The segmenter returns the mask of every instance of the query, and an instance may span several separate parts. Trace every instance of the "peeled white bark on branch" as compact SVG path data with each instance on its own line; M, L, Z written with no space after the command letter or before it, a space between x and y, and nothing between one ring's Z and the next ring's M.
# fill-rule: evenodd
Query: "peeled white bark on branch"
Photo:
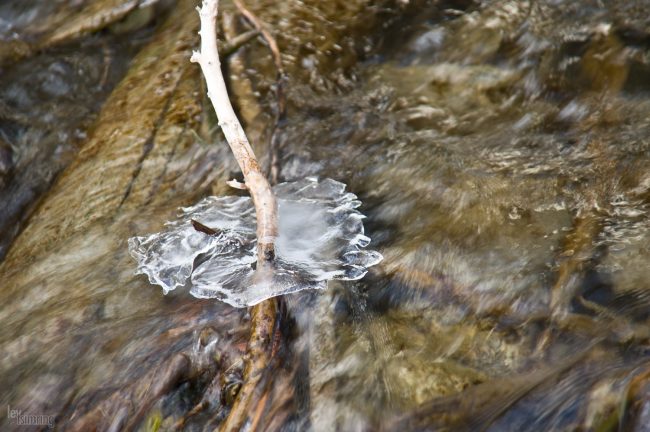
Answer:
M257 223L257 254L258 268L268 263L274 259L275 253L274 243L278 233L277 214L277 204L269 183L261 170L250 144L230 102L222 72L217 46L217 26L218 0L204 0L201 8L197 8L200 16L201 26L199 33L201 37L201 44L200 51L194 51L190 60L199 64L206 80L209 97L217 114L218 120L227 141L244 175L245 184L251 195L255 206Z

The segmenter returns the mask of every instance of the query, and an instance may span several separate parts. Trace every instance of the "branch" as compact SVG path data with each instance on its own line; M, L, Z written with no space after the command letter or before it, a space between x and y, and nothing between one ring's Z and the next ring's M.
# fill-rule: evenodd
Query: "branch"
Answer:
M256 212L257 226L257 240L258 268L269 264L275 257L274 243L277 236L277 205L269 183L263 174L243 129L235 114L229 99L221 68L217 47L216 34L216 26L218 7L218 0L204 0L199 12L201 23L201 50L192 54L191 61L199 64L206 80L209 97L215 110L224 135L244 175L245 183L252 197Z
M217 47L216 28L218 8L218 0L203 0L202 7L198 9L201 23L201 52L194 52L190 60L199 64L206 80L209 97L214 107L225 137L244 175L245 184L251 194L256 211L257 227L257 274L267 278L273 271L272 264L275 257L274 243L278 233L277 214L277 204L269 183L262 172L242 127L235 114L229 99L221 69ZM263 378L272 357L271 352L273 336L275 331L277 307L275 299L269 299L253 307L251 314L251 330L247 350L247 358L244 373L244 382L228 416L221 426L222 431L239 431L249 420L253 405L258 393L258 387L265 382Z
M223 45L221 55L225 58L237 51L240 48L258 35L260 33L256 30L251 30L241 34L227 41Z

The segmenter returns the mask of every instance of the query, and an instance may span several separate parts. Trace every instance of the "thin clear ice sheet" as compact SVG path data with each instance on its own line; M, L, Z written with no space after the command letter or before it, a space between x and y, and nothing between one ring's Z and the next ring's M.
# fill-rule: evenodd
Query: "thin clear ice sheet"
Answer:
M191 294L200 298L215 298L237 307L252 306L266 299L307 289L325 289L328 279L353 280L362 278L370 267L380 262L383 257L378 252L364 249L371 241L364 235L363 216L357 209L361 203L354 194L345 192L345 184L329 179L310 178L280 184L273 187L278 203L279 236L276 240L276 257L272 271L255 269L256 258L255 211L250 197L207 197L191 207L182 208L177 220L167 223L165 232L129 238L129 251L139 264L136 272L147 275L151 283L161 285L165 294L181 286L189 285ZM192 225L193 219L217 232L210 235L195 229Z

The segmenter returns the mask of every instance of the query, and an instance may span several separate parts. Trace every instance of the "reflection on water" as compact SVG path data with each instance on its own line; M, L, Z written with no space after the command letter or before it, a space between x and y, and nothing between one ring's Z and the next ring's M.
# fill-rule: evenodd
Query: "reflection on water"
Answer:
M325 292L305 292L285 297L284 346L264 413L268 429L362 430L643 430L650 423L649 342L650 292L650 170L650 39L645 1L614 2L580 1L509 1L418 3L419 12L386 1L384 34L343 14L339 22L324 2L288 2L285 21L272 6L250 5L273 28L282 28L281 48L288 64L304 58L300 71L290 76L288 118L282 129L281 178L290 182L310 175L341 180L363 201L366 231L385 260L360 281L332 281ZM90 426L98 407L108 410L118 426L148 422L170 428L204 399L212 402L184 423L191 431L212 428L223 418L237 388L246 336L246 312L179 294L165 297L134 273L125 242L130 235L158 230L178 206L209 190L178 188L172 200L142 199L135 188L130 196L139 203L77 231L54 249L27 257L19 269L15 251L1 273L11 284L0 293L2 368L3 403L61 415L61 425L82 414ZM264 46L255 44L239 54L241 81L249 80L264 107L272 105L273 75ZM317 46L306 29L328 23L333 38L347 28L356 39L367 42L368 50L328 40ZM191 178L205 172L198 161L182 164L185 156L166 155L171 174ZM171 377L153 394L143 397L140 387L152 381L151 375ZM142 405L135 412L115 402L117 395L137 395ZM179 353L189 359L187 365L172 356ZM331 59L340 48L341 62Z

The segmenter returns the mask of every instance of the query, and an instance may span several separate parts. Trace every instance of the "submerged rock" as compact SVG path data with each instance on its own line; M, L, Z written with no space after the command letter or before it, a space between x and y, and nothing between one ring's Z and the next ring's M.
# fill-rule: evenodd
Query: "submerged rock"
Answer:
M269 298L308 289L324 289L328 280L358 280L366 274L367 268L380 262L383 257L377 252L360 249L369 244L370 238L364 235L363 216L357 209L361 203L354 194L345 192L345 184L329 179L308 178L299 181L279 184L274 189L278 202L279 235L276 241L276 257L272 271L255 268L256 255L255 215L252 200L248 197L208 197L191 207L183 208L177 221L168 222L168 231L129 239L129 252L138 262L138 273L147 274L151 283L161 285L165 294L189 282L191 295L201 298L216 298L237 307L251 306Z

